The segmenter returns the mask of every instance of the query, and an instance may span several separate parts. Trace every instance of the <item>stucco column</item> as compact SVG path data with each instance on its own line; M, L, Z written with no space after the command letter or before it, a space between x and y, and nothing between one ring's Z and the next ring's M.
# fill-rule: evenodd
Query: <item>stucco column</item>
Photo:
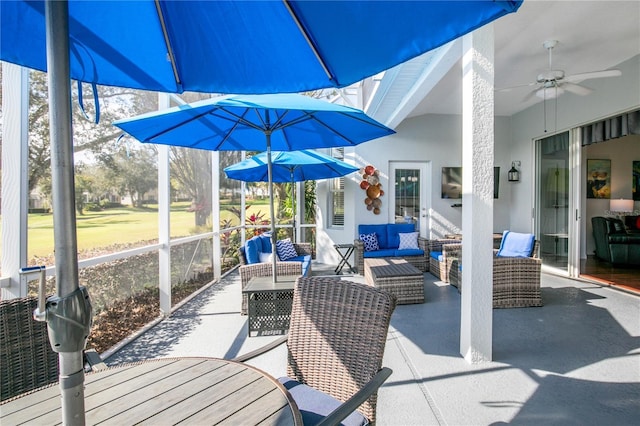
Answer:
M463 172L462 223L463 234L462 263L461 319L460 352L469 363L489 362L492 358L492 273L493 193L494 139L494 40L493 24L489 24L463 37L463 133L462 168Z

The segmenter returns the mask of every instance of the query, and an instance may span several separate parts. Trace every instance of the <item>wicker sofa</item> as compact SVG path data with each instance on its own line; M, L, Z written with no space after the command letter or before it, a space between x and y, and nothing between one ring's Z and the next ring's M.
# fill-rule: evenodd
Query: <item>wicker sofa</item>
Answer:
M246 242L244 246L240 248L238 257L240 265L239 270L241 281L241 289L244 290L251 278L256 277L271 276L273 271L271 262L250 262L247 258L247 254L246 250L247 244L254 244L259 247L267 253L271 253L271 244L269 234L262 234L252 238ZM311 271L312 249L311 243L293 243L298 256L287 261L276 261L277 275L311 276ZM246 315L248 310L248 302L246 294L242 295L241 315Z
M402 223L400 224L383 224L367 225L361 224L358 228L358 236L375 233L379 244L379 249L372 251L366 251L364 243L359 237L354 240L354 249L355 265L359 274L364 274L364 258L402 258L423 272L428 271L428 239L417 236L417 249L399 249L399 233L410 233L415 232L415 225Z
M543 306L540 287L541 261L539 257L539 242L535 240L532 252L529 257L506 257L498 256L498 250L494 248L493 263L493 308L501 308L536 307ZM462 291L462 251L460 246L456 258L453 258L449 272L450 284Z

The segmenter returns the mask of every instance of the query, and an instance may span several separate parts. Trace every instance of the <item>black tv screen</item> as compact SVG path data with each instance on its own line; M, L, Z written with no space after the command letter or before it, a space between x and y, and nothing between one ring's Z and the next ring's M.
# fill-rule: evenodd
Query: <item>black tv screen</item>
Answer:
M462 167L442 167L442 173L441 198L446 199L462 199ZM501 167L497 166L494 169L494 199L499 198L499 190L500 168Z

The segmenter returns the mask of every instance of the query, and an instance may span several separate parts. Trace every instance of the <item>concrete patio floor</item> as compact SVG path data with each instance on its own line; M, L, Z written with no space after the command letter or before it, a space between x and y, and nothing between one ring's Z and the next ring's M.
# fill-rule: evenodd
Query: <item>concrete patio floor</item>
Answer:
M378 425L491 425L504 423L558 425L638 425L640 420L640 297L614 289L543 273L542 282L543 307L493 310L493 361L474 365L467 363L459 354L460 295L456 289L425 273L425 304L399 305L393 314L383 364L394 371L379 392ZM240 316L240 284L237 272L233 272L183 305L170 316L112 354L107 354L106 363L110 365L159 357L196 356L231 358L266 344L275 337L247 337L246 316ZM282 346L267 356L254 360L252 364L277 377L285 374L286 349ZM355 275L342 278L362 282L364 277ZM324 266L325 273L330 274L333 267ZM324 269L314 265L314 274Z

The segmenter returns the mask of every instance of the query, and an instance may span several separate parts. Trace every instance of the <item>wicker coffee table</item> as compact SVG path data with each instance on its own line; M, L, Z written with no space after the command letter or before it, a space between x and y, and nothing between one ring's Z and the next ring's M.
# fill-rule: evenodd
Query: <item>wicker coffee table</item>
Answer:
M424 303L424 273L403 259L391 258L370 258L364 260L365 278L366 283L373 286L389 292L396 296L398 304L403 304Z

